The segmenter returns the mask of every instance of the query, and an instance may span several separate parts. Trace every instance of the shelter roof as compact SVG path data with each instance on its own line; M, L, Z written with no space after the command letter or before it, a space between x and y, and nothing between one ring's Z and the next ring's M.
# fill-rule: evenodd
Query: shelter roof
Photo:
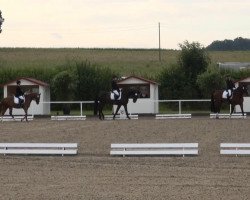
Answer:
M19 77L15 79L7 82L8 83L0 84L0 87L4 87L5 85L9 85L9 84L17 81L18 80L25 80L41 86L47 87L50 85L44 82L33 78L25 77Z
M138 79L139 79L139 80L147 82L153 84L158 85L160 84L156 82L152 80L151 80L141 77L132 75L132 76L125 77L124 79L120 80L116 83L121 84L126 80L131 79L133 78Z

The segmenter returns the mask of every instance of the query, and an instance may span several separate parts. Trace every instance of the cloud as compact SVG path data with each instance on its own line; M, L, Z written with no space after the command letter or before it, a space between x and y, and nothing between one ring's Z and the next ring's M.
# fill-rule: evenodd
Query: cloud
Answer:
M51 36L53 39L61 40L63 38L61 34L57 33L52 33Z

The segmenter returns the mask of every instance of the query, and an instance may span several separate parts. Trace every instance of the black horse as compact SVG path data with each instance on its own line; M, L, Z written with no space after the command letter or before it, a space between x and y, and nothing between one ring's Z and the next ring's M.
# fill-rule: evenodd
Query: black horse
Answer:
M236 105L240 105L242 116L244 116L243 103L244 99L243 98L244 94L247 95L248 95L247 87L243 85L240 85L239 87L234 90L232 94L232 97L229 102L228 100L223 98L223 94L224 90L215 90L211 95L211 111L215 113L216 113L216 118L218 118L218 114L220 113L220 110L222 103L228 103L232 105L230 116L231 116L233 112Z
M123 88L121 94L121 99L119 100L111 100L110 95L111 97L111 92L107 92L100 95L95 101L94 113L96 116L99 112L99 118L100 120L104 120L104 115L102 111L104 106L107 104L113 105L117 105L117 107L115 112L113 116L113 120L117 114L121 106L124 106L127 118L130 119L127 109L127 105L130 97L131 98L132 98L134 103L136 102L140 94L139 90L133 89Z

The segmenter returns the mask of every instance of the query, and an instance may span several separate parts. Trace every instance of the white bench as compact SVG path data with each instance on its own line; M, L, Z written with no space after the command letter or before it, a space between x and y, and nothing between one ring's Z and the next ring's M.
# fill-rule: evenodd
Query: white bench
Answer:
M22 121L20 120L24 118L24 116L14 116L14 120L11 116L2 116L1 119L1 121ZM27 117L28 121L30 121L34 119L34 116L32 115L28 115Z
M155 119L171 119L182 118L189 119L191 118L191 114L156 114L155 117Z
M51 120L59 120L57 121L66 120L86 120L86 115L82 116L51 116Z
M116 115L115 120L124 120L128 119L126 115ZM106 115L103 117L107 120L113 120L113 115ZM138 119L138 115L130 115L128 116L132 119Z
M233 113L231 116L231 118L242 118L247 119L245 118L247 117L245 113L243 117L241 113ZM230 118L230 114L225 114L221 113L223 114L218 114L218 117L221 118ZM216 118L216 114L215 113L211 113L210 116L210 118Z
M190 155L198 155L198 143L140 143L132 143L128 144L122 143L120 144L111 144L111 148L110 155L123 155L121 156L130 155L183 155L181 156Z
M221 150L220 148L220 154L229 155L250 155L250 143L221 143L220 146Z
M48 155L73 155L77 154L77 143L0 143L0 154L5 154L3 155L10 154L23 154Z

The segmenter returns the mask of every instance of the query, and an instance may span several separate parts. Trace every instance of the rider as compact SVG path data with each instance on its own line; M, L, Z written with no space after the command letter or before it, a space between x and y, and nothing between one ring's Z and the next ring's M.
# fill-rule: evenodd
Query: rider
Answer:
M235 90L235 85L231 77L229 76L231 75L227 75L226 78L226 86L227 96L227 100L230 101L230 96L231 98L234 88Z
M19 101L19 106L21 107L24 102L24 97L23 96L24 94L22 90L21 89L20 84L21 86L21 81L19 80L16 81L17 85L16 90L15 97L17 97Z
M115 100L117 100L120 96L120 90L117 84L118 79L117 76L113 76L111 84L112 88L112 93L113 91Z

